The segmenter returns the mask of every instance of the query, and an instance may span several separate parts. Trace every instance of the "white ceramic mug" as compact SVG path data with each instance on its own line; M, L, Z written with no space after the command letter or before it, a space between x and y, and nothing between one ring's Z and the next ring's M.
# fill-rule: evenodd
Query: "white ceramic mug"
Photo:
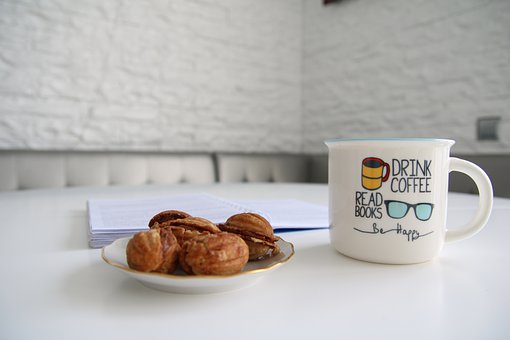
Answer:
M491 213L493 197L491 182L485 172L473 163L449 156L454 140L413 138L401 139L341 139L329 140L325 142L329 149L329 199L330 237L333 247L343 254L353 258L373 262L395 264L421 263L437 256L446 242L463 239L472 236L484 227ZM471 222L460 228L453 230L446 230L446 219L449 171L456 171L464 173L471 177L478 187L480 199L477 214Z

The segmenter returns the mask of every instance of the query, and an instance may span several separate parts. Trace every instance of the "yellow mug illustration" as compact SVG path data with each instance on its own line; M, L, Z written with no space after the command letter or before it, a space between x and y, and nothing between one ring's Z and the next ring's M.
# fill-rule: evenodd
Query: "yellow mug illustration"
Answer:
M381 187L383 182L386 182L389 177L390 173L390 168L389 164L385 163L382 159L374 157L367 157L362 162L362 185L364 189L371 190L376 190Z

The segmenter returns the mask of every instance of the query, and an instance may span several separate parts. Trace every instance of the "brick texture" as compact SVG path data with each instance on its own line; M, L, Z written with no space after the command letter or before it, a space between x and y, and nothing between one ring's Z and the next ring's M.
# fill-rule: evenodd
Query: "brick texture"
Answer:
M165 1L87 0L80 1L58 0L0 0L0 148L158 150L301 151L301 2L294 0L177 0Z
M510 2L506 0L451 0L439 1L405 0L366 1L349 0L326 6L321 1L301 0L82 0L0 0L0 149L95 149L189 151L326 152L322 140L335 137L386 137L419 136L452 138L459 141L453 150L462 153L502 153L510 150ZM484 116L502 116L498 142L480 142L476 140L476 119Z
M401 0L379 1L346 1L323 7L319 1L304 1L304 74L303 78L304 150L310 152L326 152L321 140L339 137L439 137L456 139L457 143L452 151L466 153L509 153L510 145L510 0L451 0L441 1ZM478 117L501 116L498 142L476 141L476 124Z

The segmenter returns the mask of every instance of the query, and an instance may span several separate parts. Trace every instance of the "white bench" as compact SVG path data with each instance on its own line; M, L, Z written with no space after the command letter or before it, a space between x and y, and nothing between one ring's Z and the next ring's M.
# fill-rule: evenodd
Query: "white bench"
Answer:
M127 152L101 151L46 151L0 150L0 191L32 189L52 187L164 184L188 183L269 182L304 182L327 183L327 155L274 154L212 153ZM459 156L480 165L487 172L493 183L495 196L510 197L510 157L506 155L481 155L479 156ZM475 193L477 191L473 182L465 176L456 174L450 177L450 191Z
M310 172L308 159L305 155L289 154L231 154L221 153L216 155L218 177L218 181L222 183L233 182L308 182Z
M129 152L89 152L67 151L0 151L0 190L17 190L53 187L94 186L123 185L162 184L168 184L185 182L192 183L213 183L216 178L213 158L212 154L188 154Z

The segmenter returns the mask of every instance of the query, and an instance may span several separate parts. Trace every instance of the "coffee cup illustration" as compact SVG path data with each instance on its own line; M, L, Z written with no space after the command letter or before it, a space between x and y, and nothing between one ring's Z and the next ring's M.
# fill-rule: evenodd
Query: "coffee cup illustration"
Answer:
M362 185L364 189L371 190L376 190L381 187L383 182L386 182L389 177L390 173L390 166L380 158L372 157L367 157L362 162Z

